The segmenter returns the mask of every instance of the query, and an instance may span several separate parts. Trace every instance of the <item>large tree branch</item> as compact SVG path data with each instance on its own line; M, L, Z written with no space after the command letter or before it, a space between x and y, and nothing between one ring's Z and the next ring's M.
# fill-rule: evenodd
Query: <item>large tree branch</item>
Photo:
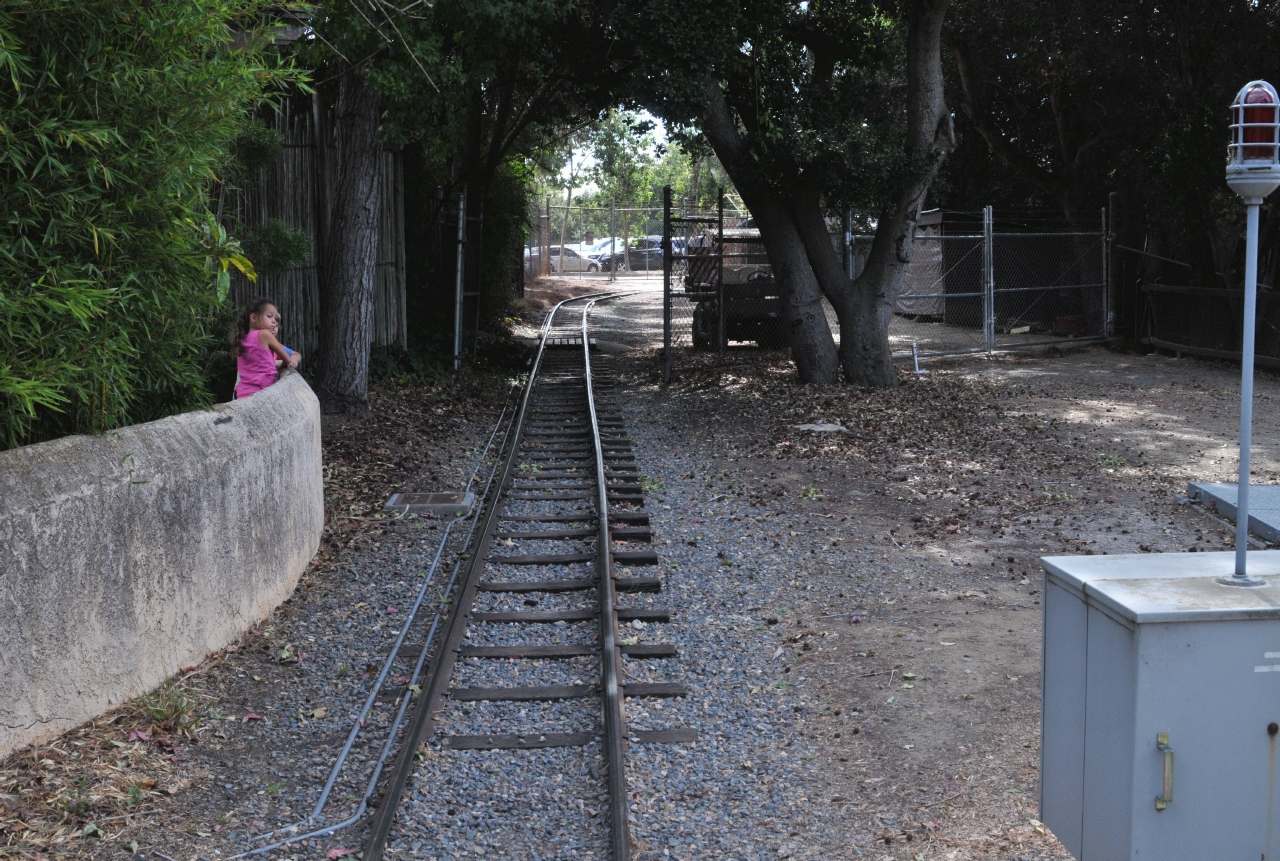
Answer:
M722 88L717 80L709 78L703 86L706 94L707 108L703 131L729 175L735 178L735 184L745 172L749 158L748 148L739 131L734 117L725 98Z
M704 85L706 106L702 131L752 213L760 230L783 304L783 322L800 378L803 382L828 384L837 382L839 373L837 351L821 304L822 292L807 257L805 244L792 213L779 195L752 181L749 144L743 138L719 82L709 78Z
M1063 190L1061 181L1052 173L1041 166L1030 156L1011 144L999 131L992 127L972 70L972 65L967 46L951 32L944 30L941 35L942 42L948 47L956 64L961 90L961 106L969 122L987 144L992 153L1047 194L1056 198L1060 196Z
M836 261L828 240L826 249L819 247L815 206L801 206L802 231L816 274L840 286L833 301L841 318L840 358L847 379L854 384L893 385L897 382L887 336L888 325L906 268L911 259L916 221L931 184L947 154L954 148L955 138L950 113L945 104L941 60L941 31L948 4L947 0L914 0L909 10L907 68L908 83L906 148L913 161L912 172L882 211L868 259L861 275L851 285L843 272L833 273Z
M944 97L944 85L939 46L949 0L917 0L912 5L908 30L907 152L913 156L922 157L949 152L955 145L954 131Z
M831 240L818 194L809 193L796 198L793 203L796 225L804 242L807 254L823 293L836 309L840 310L850 294L853 283L847 276L842 261Z

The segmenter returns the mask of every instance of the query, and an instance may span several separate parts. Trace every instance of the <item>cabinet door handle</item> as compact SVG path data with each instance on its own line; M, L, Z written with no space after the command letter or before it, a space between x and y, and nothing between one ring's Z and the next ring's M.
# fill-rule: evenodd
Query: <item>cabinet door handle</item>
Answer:
M1163 755L1163 794L1155 798L1155 810L1162 811L1173 801L1174 757L1174 750L1169 746L1167 733L1158 733L1157 738L1157 748Z

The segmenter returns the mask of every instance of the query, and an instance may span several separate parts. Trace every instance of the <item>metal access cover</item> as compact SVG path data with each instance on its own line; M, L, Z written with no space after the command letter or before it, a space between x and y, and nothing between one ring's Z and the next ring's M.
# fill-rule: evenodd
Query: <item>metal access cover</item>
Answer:
M471 511L475 503L475 493L433 492L435 493L394 493L383 508L404 513L429 513L444 516L464 516Z

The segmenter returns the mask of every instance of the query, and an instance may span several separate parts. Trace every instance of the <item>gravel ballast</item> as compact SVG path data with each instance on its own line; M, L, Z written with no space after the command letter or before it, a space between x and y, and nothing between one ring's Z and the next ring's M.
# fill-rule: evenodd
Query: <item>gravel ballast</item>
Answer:
M619 576L661 576L662 592L619 595L620 606L671 608L672 623L625 623L625 641L677 644L676 659L623 660L624 682L682 682L688 697L629 700L625 708L630 730L697 729L693 744L630 746L627 777L637 858L845 858L1027 861L1068 857L1036 819L1039 690L1040 554L1221 549L1230 526L1180 497L1188 478L1228 478L1231 373L1206 364L1092 352L934 364L932 374L888 391L794 386L785 357L744 351L717 367L710 356L682 356L673 387L660 389L654 353L602 354L597 367L619 384L614 404L634 445L660 565L619 570ZM247 846L245 836L299 819L309 811L439 542L439 521L358 521L323 572L235 651L216 657L189 680L209 715L197 744L182 743L156 791L177 793L109 840L76 840L74 857L118 858L131 838L174 859L225 857ZM548 703L445 702L437 736L424 747L387 857L397 859L604 859L608 830L600 746L524 751L451 751L441 743L454 733L591 731L602 723L595 697ZM511 661L461 659L454 686L592 683L595 659ZM609 305L597 337L614 345L651 345L654 296ZM480 593L481 611L589 607L595 592L557 594ZM484 579L531 580L590 577L591 563L487 567ZM275 856L311 860L361 845L366 823ZM376 751L360 748L330 804L336 818L362 790ZM538 643L597 643L595 622L537 625ZM517 645L532 638L522 625L473 625L469 645ZM1259 474L1280 475L1274 421L1262 415L1256 433ZM579 504L528 501L518 510L531 514L583 509ZM519 541L519 552L564 552L564 543ZM476 423L456 444L476 449L488 432ZM796 427L827 422L849 429L825 435ZM1260 397L1280 398L1280 385L1263 376ZM442 588L455 560L447 552L437 584ZM119 742L145 747L120 725ZM440 608L434 586L425 613Z

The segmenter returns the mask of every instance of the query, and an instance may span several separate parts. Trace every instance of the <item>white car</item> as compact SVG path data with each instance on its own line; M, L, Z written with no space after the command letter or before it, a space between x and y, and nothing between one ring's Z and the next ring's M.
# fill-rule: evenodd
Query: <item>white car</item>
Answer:
M553 244L550 248L550 262L552 272L598 272L600 267L598 262L584 257L572 248L567 246L563 248L564 256L563 267L560 254L561 247Z

